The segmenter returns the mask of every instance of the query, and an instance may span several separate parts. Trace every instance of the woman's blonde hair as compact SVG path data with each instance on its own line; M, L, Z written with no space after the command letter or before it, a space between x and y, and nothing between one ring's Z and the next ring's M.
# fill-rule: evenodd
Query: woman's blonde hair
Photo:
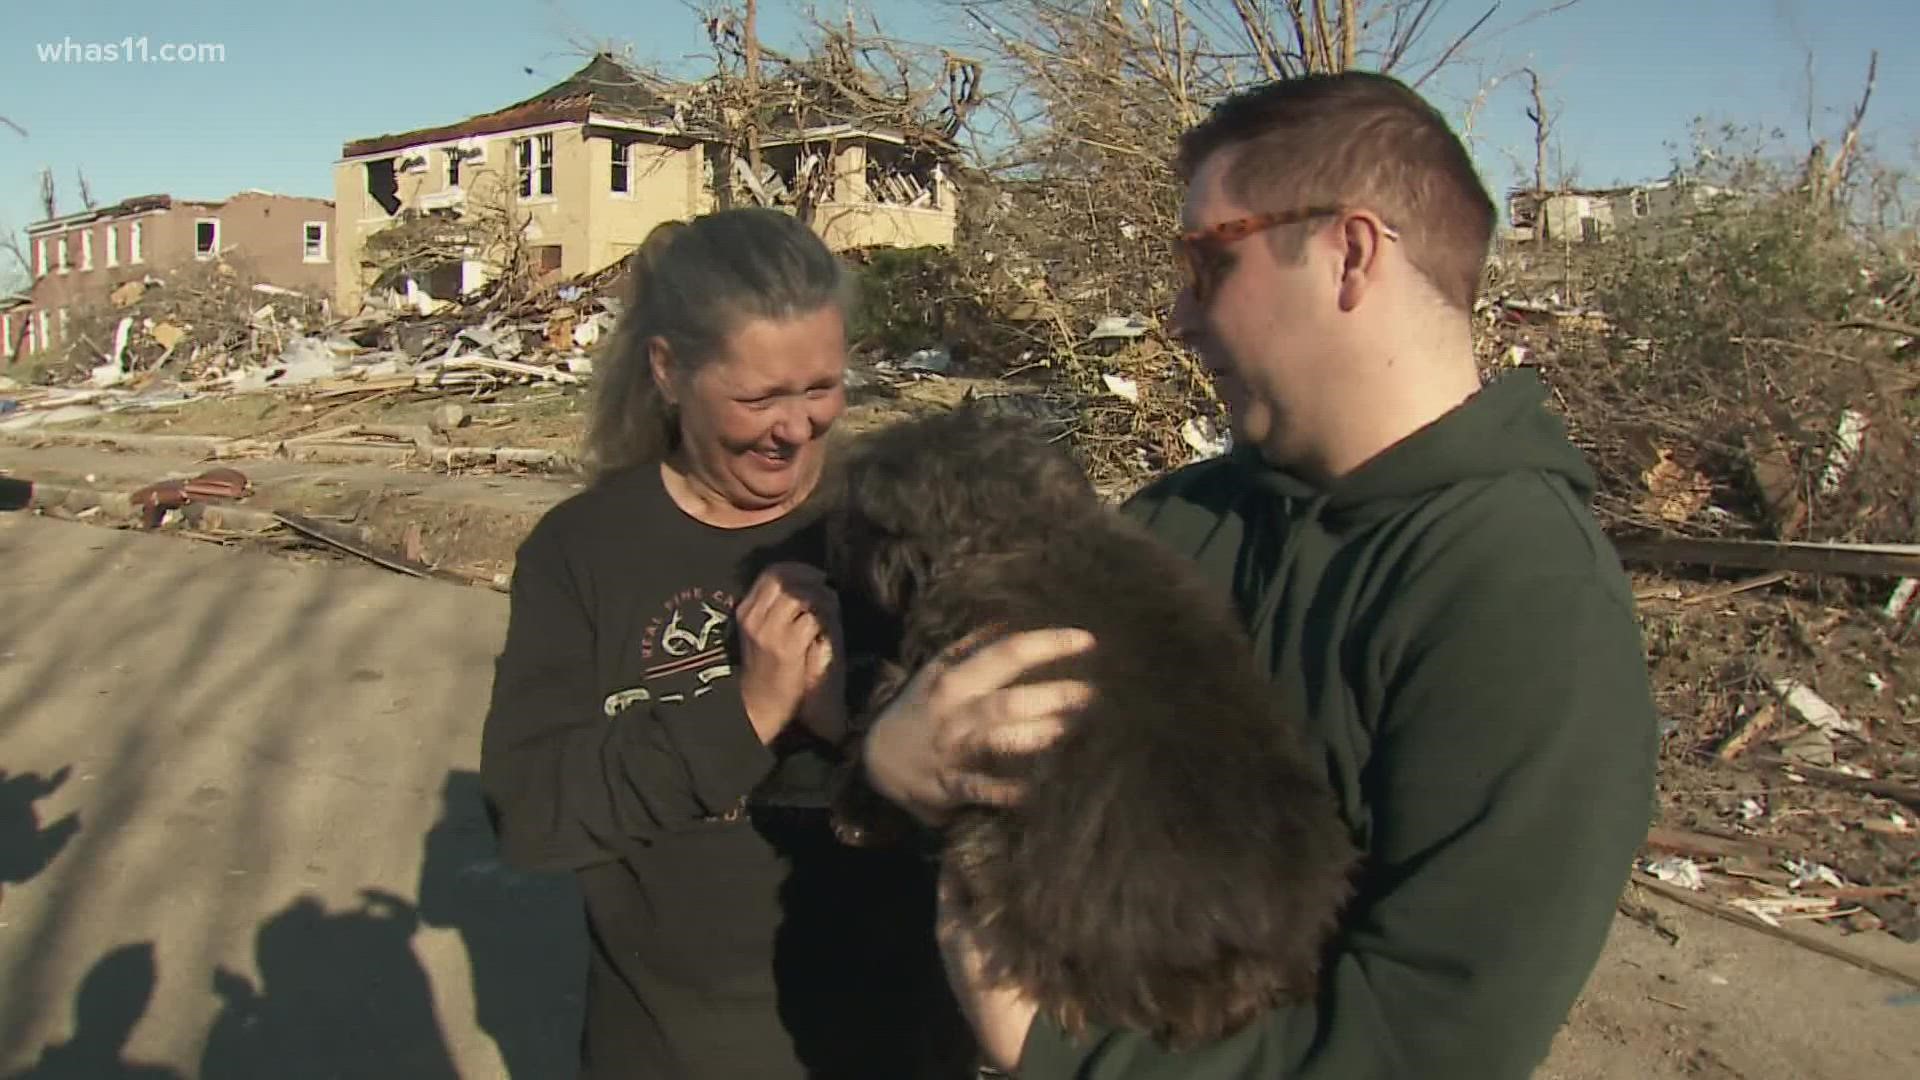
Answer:
M665 399L652 373L648 347L656 338L666 343L678 373L688 375L719 353L728 337L742 324L756 318L786 320L807 315L834 304L844 313L850 308L850 276L814 231L790 215L771 209L747 208L723 211L657 226L629 259L629 281L623 313L608 346L597 359L591 422L586 441L586 462L595 481L616 472L663 461L678 444L680 433L678 412Z

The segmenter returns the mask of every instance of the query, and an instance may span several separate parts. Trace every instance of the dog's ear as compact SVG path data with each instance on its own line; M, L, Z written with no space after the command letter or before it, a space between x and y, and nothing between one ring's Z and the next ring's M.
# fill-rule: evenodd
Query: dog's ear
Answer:
M895 538L877 538L869 545L866 561L866 587L876 603L887 613L898 614L907 611L926 584L931 571L931 555L924 547Z

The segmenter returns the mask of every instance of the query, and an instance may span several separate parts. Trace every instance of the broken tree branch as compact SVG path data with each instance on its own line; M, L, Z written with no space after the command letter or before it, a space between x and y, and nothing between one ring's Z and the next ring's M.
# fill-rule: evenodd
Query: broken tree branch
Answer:
M1839 329L1860 329L1881 332L1920 339L1920 328L1890 320L1861 318L1851 319L1835 324Z
M1826 190L1838 200L1845 189L1859 141L1861 129L1876 82L1878 53L1877 49L1871 52L1863 93L1845 131L1841 144L1827 173Z

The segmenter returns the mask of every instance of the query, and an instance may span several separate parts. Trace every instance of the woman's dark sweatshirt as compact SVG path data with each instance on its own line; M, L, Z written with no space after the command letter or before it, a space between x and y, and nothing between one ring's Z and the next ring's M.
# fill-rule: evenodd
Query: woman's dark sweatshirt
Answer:
M590 1078L898 1078L971 1076L972 1040L945 981L933 935L933 867L910 852L853 850L835 842L825 820L830 754L804 736L762 745L743 711L732 613L761 565L784 558L819 564L819 531L804 510L764 526L731 530L709 527L682 513L667 494L655 467L613 477L555 507L534 528L517 553L509 626L483 736L481 773L507 862L525 870L574 871L584 895L591 940L582 1074ZM859 649L861 628L848 626L849 649Z
M1542 383L1526 371L1508 376L1328 488L1312 487L1242 451L1180 471L1143 491L1126 508L1232 592L1283 699L1324 754L1353 834L1367 854L1360 891L1315 1003L1277 1010L1227 1041L1186 1053L1168 1053L1137 1033L1097 1031L1078 1041L1038 1019L1024 1048L1021 1080L1227 1080L1520 1080L1532 1073L1596 963L1624 880L1652 813L1657 726L1630 589L1615 554L1587 507L1594 477L1545 405Z

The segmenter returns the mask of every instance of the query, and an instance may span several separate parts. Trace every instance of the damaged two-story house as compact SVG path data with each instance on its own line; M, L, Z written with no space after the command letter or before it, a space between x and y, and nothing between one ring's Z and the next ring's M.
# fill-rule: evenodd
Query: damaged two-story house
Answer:
M1513 241L1590 242L1603 240L1618 230L1645 225L1658 225L1686 218L1737 194L1724 188L1683 178L1607 188L1562 188L1542 192L1524 188L1510 189L1507 199L1509 225L1505 238Z
M9 360L66 348L70 317L84 307L105 305L112 291L127 280L165 277L198 264L226 263L260 282L322 295L330 292L334 281L333 204L323 199L246 190L223 200L188 200L162 194L133 197L117 203L35 222L26 228L27 251L33 265L30 291L0 300L0 357Z
M645 78L604 52L560 83L526 100L451 124L347 142L335 170L336 237L335 300L349 314L371 298L426 307L475 291L504 272L571 277L607 268L634 250L655 226L742 202L788 207L806 217L831 247L950 245L955 225L954 192L939 155L906 133L816 108L778 110L759 139L762 168L751 171L719 131L701 85L672 86Z

